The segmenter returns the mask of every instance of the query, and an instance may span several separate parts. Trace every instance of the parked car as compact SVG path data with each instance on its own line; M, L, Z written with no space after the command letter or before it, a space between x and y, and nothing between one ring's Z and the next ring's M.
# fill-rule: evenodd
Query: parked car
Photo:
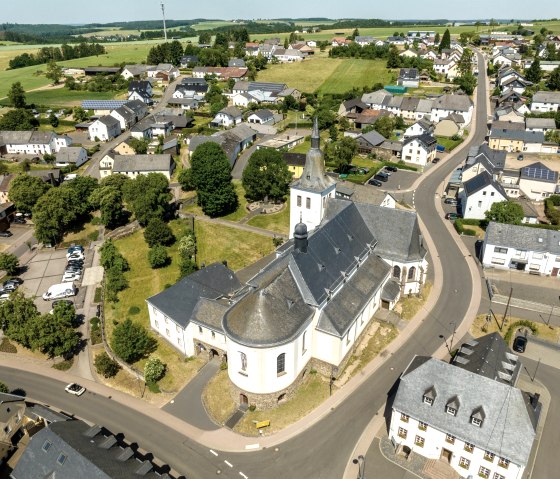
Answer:
M24 281L21 278L17 277L13 277L11 278L4 283L6 283L8 282L16 284L19 286L19 285L23 284Z
M85 257L83 254L83 253L77 251L70 254L67 254L67 260L71 260L76 259L84 261Z
M432 162L432 163L437 164L440 160L441 159L437 157L433 159Z
M4 230L6 231L0 231L0 237L7 238L12 236L13 234L8 230Z
M77 289L74 284L70 283L60 283L51 286L46 293L42 295L43 300L47 301L55 299L60 299L77 295Z
M379 173L384 174L388 176L391 176L392 172L385 167L385 168L380 171Z
M0 302L3 302L9 299L10 299L10 292L0 291Z
M25 218L21 217L15 217L12 222L16 224L26 224L26 222Z
M368 181L369 186L370 185L376 186L378 187L382 186L382 182L374 178L373 178Z
M70 260L67 262L67 266L76 266L83 267L83 260L76 260L72 259L74 260Z
M70 383L65 387L65 391L73 395L79 396L83 395L86 391L86 388L76 383Z
M374 179L379 180L377 181L387 182L389 177L385 174L379 173L374 176Z
M524 160L524 156L523 154L519 154L517 158L518 161L522 161Z
M445 215L445 219L451 220L455 220L459 218L459 215L456 213L448 213Z
M522 336L517 336L514 341L513 346L513 350L520 353L524 353L526 348L527 343L528 341L526 337Z
M452 197L449 197L444 200L445 205L446 204L452 205L456 205L458 204L458 200L457 199Z
M62 282L69 282L78 281L81 277L81 273L79 272L68 271L64 273L62 278Z
M69 253L71 253L77 251L83 252L84 250L83 246L79 245L73 245L75 246L70 246L67 251Z
M16 290L17 289L19 285L15 284L17 283L12 283L8 281L7 281L3 283L1 290L7 292L12 292Z
M385 170L391 172L397 172L398 170L398 168L394 166L385 166Z

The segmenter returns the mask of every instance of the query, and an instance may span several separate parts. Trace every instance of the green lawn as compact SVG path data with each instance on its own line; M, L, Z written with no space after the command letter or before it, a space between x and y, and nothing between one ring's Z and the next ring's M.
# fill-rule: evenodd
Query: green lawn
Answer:
M438 144L444 146L447 152L451 152L452 151L458 146L462 143L463 139L462 138L458 140L454 140L450 138L438 136L439 137L436 137Z
M233 180L233 183L236 189L239 205L236 211L225 216L221 219L237 222L244 218L248 213L246 206L247 206L247 201L245 197L245 191L242 185L240 180Z
M80 105L82 100L88 99L93 100L107 100L115 98L117 96L116 92L96 92L69 90L65 88L55 88L57 89L45 90L40 90L26 93L26 100L28 104L42 105L47 106L56 106L67 107ZM7 99L0 101L0 104L7 104Z
M199 220L195 220L195 232L197 239L197 262L200 266L203 262L207 265L217 262L227 261L230 268L234 270L239 270L251 264L270 253L274 250L272 239L268 237L214 223L207 222Z
M278 213L265 215L263 214L256 216L250 219L247 224L272 231L278 233L285 234L289 234L290 213L289 206L289 199L286 206L282 211Z
M325 80L319 89L319 93L344 93L354 88L361 88L365 86L371 87L376 83L386 84L390 81L391 73L386 67L386 60L344 59L336 68Z

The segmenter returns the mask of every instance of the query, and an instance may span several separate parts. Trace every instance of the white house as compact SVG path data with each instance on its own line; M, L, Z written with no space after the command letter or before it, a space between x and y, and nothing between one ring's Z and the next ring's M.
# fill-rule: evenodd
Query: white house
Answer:
M512 269L559 278L560 274L560 231L542 229L519 225L514 225L490 222L486 230L482 254L482 263L485 268Z
M457 75L457 64L454 60L446 59L436 59L434 61L433 68L436 73L442 75L451 79L455 78Z
M418 291L425 280L427 265L417 218L413 212L336 199L334 195L336 184L325 172L317 125L314 125L312 143L301 178L292 184L291 198L298 217L291 226L293 239L277 250L277 257L244 285L226 265L216 264L195 273L147 300L151 327L183 354L192 355L204 351L227 358L230 395L240 403L269 408L292 397L303 377L312 367L329 375L348 361L357 342L378 308L393 308L402 293Z
M437 142L433 136L426 134L421 135L404 139L401 158L408 163L412 163L417 165L424 166L435 158Z
M397 85L413 88L418 88L420 80L419 79L419 74L418 69L414 68L401 68L399 74L397 81Z
M406 139L411 137L425 135L425 134L429 135L433 135L435 129L435 125L427 118L422 118L407 128L403 134L403 138Z
M274 124L274 116L273 112L267 109L258 110L254 112L246 118L248 123L264 124Z
M121 133L121 124L117 119L109 115L100 117L89 126L88 131L90 140L95 141L108 141L120 135Z
M461 348L460 360L452 364L430 357L415 356L401 376L392 408L389 438L397 450L420 455L429 459L442 460L462 478L481 477L485 479L518 479L522 477L528 462L535 435L538 416L538 398L527 394L512 384L512 373L520 368L518 357L507 350L500 355L496 354L497 346L488 345L490 353L477 354L475 350L479 340L472 340ZM451 477L455 474L450 470L447 477Z
M169 154L149 154L119 155L114 152L110 152L101 159L99 169L101 178L119 173L127 176L133 179L140 175L146 175L150 173L158 173L163 174L169 181L174 169L174 164L173 160Z
M273 54L274 59L275 57L279 62L284 63L291 63L296 62L303 61L305 57L299 50L293 49L276 48Z
M88 158L87 151L82 147L68 147L60 149L56 156L56 167L63 167L71 165L76 165L74 166L79 167L86 162Z
M455 94L445 94L433 100L431 115L431 120L436 123L452 114L456 113L462 115L465 121L465 125L469 125L472 119L472 114L474 106L472 101L467 95Z
M554 118L525 118L525 126L527 131L533 131L546 133L546 132L556 130L556 124Z
M69 146L72 140L66 136L57 136L54 132L40 131L0 131L0 145L3 146L8 154L22 154L35 155L52 154L58 152L62 148Z
M247 92L243 92L241 93L237 93L232 96L232 102L234 106L238 106L243 108L247 108L250 103L257 103L256 99L249 93Z
M228 128L229 127L234 126L242 122L242 113L237 107L231 106L223 109L218 112L214 118L211 123L211 126Z
M363 94L361 100L371 109L377 109L375 110L385 109L388 104L393 96L392 94L383 89L370 93Z
M557 192L559 173L547 167L540 162L536 162L521 169L521 173L519 181L519 187L522 193L528 198L533 201L542 201Z
M459 195L463 217L470 219L484 219L486 211L490 210L494 203L502 202L508 200L508 195L502 186L491 177L493 176L486 171L484 171L463 183L463 188Z
M538 91L533 96L531 107L531 111L536 113L543 112L553 112L558 111L560 103L560 92L550 92Z

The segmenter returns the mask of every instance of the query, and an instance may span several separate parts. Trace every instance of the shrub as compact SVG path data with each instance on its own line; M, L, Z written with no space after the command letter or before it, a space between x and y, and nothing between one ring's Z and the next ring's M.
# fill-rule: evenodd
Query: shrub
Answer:
M90 319L90 338L92 345L98 344L101 343L102 339L101 329L100 324L100 319L96 317L94 317Z
M161 245L168 246L172 244L175 240L173 233L170 227L162 220L158 218L152 218L149 222L144 231L144 237L146 242L151 248L157 245Z
M159 358L155 358L151 357L147 361L144 368L144 376L146 383L155 383L161 379L165 374L166 370L166 366Z
M537 326L533 322L526 320L520 320L510 325L504 337L505 342L509 345L517 329L524 327L531 329L532 333L536 335L538 332Z
M148 260L152 269L155 269L167 266L170 262L170 258L165 247L161 245L157 245L149 250L148 255Z
M53 368L62 371L66 371L70 369L72 367L73 363L73 358L70 358L70 359L62 361L63 362L56 363L52 365Z
M12 275L16 274L19 269L19 260L17 256L13 254L7 253L0 253L0 269L6 271L7 275Z
M133 315L139 314L140 312L140 308L137 306L131 306L128 311L128 314Z
M9 389L6 384L0 381L0 393L9 393Z
M17 348L10 342L8 338L4 337L1 342L0 345L0 351L6 353L17 353Z
M463 219L457 218L454 222L454 226L457 232L460 234L468 236L476 236L477 232L471 229L466 229L464 228L464 224L465 224Z
M99 236L99 231L94 231L89 234L88 235L88 239L91 241L97 241L97 240Z
M102 352L102 353L96 356L94 363L97 373L102 375L103 377L108 378L114 377L120 369L120 367L118 363L109 357L109 356L106 352Z
M147 331L142 325L132 322L129 318L115 327L111 341L111 346L116 355L128 363L133 363L152 353L157 347L157 342Z

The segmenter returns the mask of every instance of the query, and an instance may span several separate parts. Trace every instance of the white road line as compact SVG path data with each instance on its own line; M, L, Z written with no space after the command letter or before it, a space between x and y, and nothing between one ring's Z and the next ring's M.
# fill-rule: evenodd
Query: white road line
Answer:
M240 474L244 479L248 479L248 475L247 477L243 472L239 472L239 476Z
M210 449L210 451L213 455L217 457L218 455L219 454L214 451L215 450Z
M225 460L224 459L224 463L227 465L231 468L234 466L229 462L230 461Z
M260 447L261 446L257 443L258 444L254 444L246 445L245 448L246 450L259 449Z

